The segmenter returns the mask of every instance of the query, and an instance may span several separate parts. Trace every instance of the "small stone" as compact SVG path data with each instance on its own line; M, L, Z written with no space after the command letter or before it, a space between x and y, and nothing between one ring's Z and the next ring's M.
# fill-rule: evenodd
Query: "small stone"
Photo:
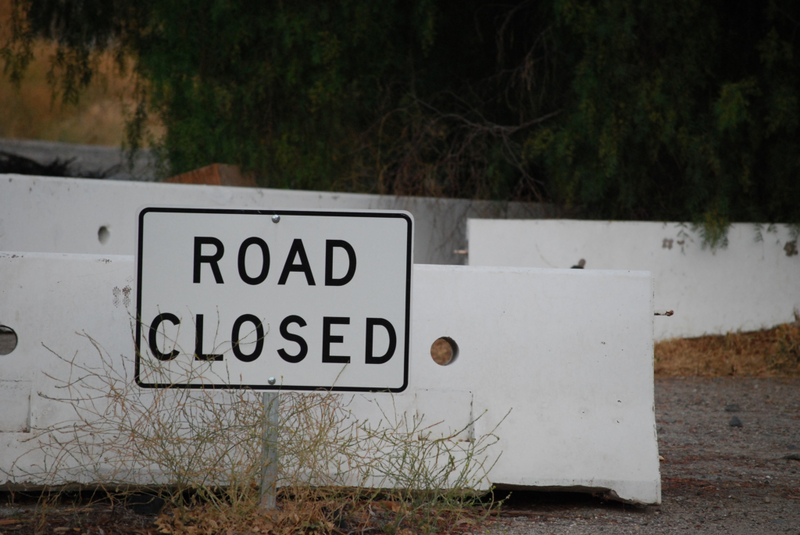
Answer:
M789 460L791 460L800 461L800 453L793 453L785 456L784 455L784 459Z
M737 416L733 416L729 422L729 426L734 427L743 427L743 423L742 422Z
M788 450L793 451L800 449L797 444L789 444L787 447Z
M739 405L737 404L730 404L726 406L724 410L727 412L739 412L741 409Z
M771 503L771 499L768 497L764 497L763 501L765 502L763 503Z

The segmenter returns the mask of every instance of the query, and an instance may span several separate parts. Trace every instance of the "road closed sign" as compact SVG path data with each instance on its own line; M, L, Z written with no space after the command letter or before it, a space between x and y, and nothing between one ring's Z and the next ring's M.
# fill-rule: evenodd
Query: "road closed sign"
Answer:
M150 388L247 388L267 390L404 391L408 380L410 308L413 239L413 219L407 212L337 212L197 209L151 207L140 210L138 224L136 328L136 384Z

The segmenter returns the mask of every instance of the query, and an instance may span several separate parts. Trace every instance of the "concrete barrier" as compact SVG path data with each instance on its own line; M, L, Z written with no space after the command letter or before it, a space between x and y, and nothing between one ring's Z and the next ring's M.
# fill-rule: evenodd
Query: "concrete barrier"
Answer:
M406 210L415 215L415 257L415 263L462 264L465 258L453 252L466 246L466 218L544 217L552 214L552 208L539 204L513 203L355 194L235 187L42 177L15 175L0 175L0 251L57 252L87 254L131 255L135 253L136 216L141 206L188 206L199 208L332 209L348 210L361 209Z
M586 261L585 271L616 269L647 270L654 275L654 301L656 310L674 310L674 316L656 318L654 333L656 340L678 337L692 337L736 331L758 330L794 320L795 311L800 310L800 257L797 253L797 239L787 225L757 227L752 224L734 224L728 231L728 247L712 251L703 247L701 235L685 224L671 223L547 220L529 221L470 220L468 224L469 262L470 266L512 266L554 268L568 268L582 259Z
M515 486L603 491L618 499L642 503L660 503L660 483L654 411L652 344L652 281L650 273L570 270L416 265L414 271L409 389L391 398L379 393L355 395L348 408L360 418L376 418L376 403L389 404L402 413L419 414L449 430L470 427L472 438L494 431L500 440L488 455L501 454L487 480L475 484L484 489L489 483ZM14 330L19 341L14 350L0 357L0 394L4 409L0 424L0 480L43 482L45 456L32 431L50 429L75 417L68 407L54 399L82 394L57 388L57 380L69 377L71 360L99 366L97 346L103 348L121 374L123 355L132 356L131 316L134 296L134 260L132 256L80 255L0 252L0 323ZM444 336L457 348L455 358L447 365L436 364L431 355ZM98 471L104 460L97 458Z

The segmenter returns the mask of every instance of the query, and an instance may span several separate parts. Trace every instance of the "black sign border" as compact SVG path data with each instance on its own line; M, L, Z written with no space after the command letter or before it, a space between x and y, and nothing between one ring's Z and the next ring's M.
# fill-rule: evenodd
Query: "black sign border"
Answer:
M140 388L161 389L165 388L235 390L244 389L266 391L320 391L343 392L380 392L401 393L408 387L409 373L411 292L413 261L413 234L414 228L413 219L408 213L388 211L337 211L242 209L193 208L184 207L146 207L139 211L137 228L136 289L135 362L135 382ZM376 388L362 387L249 384L175 384L143 383L140 378L140 355L142 323L141 318L141 300L143 243L142 238L145 215L152 212L164 213L225 214L275 216L353 217L364 218L397 218L405 220L407 224L406 255L406 268L405 337L403 382L402 386L395 388Z

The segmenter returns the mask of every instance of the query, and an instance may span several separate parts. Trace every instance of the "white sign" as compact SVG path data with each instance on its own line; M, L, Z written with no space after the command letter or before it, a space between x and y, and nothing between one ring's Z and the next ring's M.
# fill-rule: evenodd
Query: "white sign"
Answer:
M404 391L408 378L410 303L413 239L413 217L407 212L336 212L151 208L139 211L137 266L136 381L141 387L236 388L300 390L327 389L338 391Z

